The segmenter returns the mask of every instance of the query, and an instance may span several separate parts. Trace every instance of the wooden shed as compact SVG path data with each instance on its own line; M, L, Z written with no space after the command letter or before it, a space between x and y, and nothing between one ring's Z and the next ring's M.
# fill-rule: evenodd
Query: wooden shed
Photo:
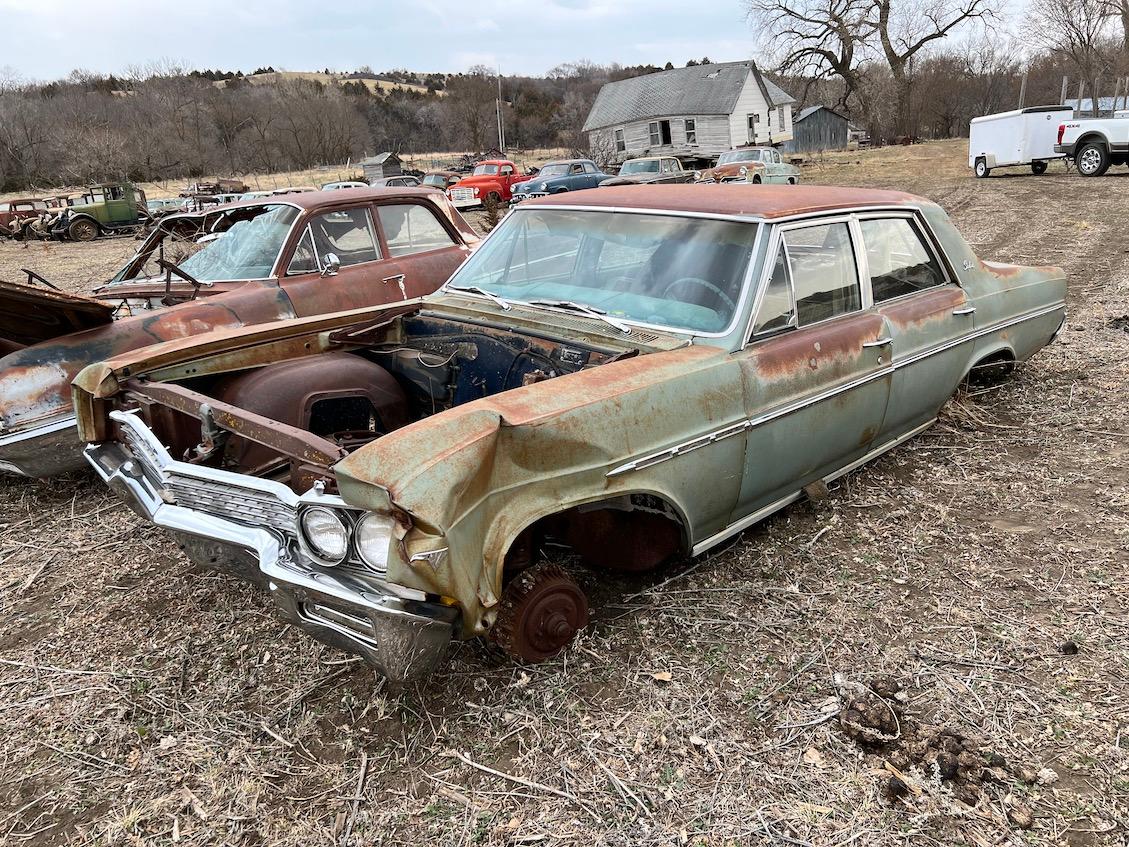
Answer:
M402 164L400 158L394 153L387 152L363 159L359 163L363 171L364 179L369 182L383 178L400 175L402 171Z
M826 106L818 105L805 108L793 120L793 138L782 145L783 150L790 153L803 153L847 149L849 126L848 119L844 116Z

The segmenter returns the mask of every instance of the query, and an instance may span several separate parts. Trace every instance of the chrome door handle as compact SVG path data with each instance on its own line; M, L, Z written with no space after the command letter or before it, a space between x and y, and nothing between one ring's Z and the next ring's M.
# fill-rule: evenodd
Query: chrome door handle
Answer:
M951 313L955 316L968 315L973 313L977 310L975 306L968 306L960 309L956 309Z
M864 342L862 345L863 348L870 348L886 346L886 345L891 344L893 339L889 336L884 338L880 338L872 341Z

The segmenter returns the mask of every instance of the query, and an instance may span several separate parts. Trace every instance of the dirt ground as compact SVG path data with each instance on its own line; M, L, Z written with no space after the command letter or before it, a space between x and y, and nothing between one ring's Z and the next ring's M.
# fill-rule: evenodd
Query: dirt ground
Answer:
M837 482L827 499L786 509L717 553L644 578L577 575L594 596L594 623L562 659L519 668L482 643L461 644L428 683L393 693L365 667L274 619L267 599L234 580L190 567L166 536L144 524L86 475L40 483L5 478L0 487L0 843L15 844L463 845L1124 845L1129 826L1129 613L1129 390L1129 169L1086 180L1055 166L1042 178L1018 173L975 181L955 142L834 156L804 167L808 181L900 188L941 202L984 259L1062 265L1070 276L1069 323L1061 338L1001 387L952 402L937 426L911 443ZM114 240L87 245L0 245L0 278L30 265L78 290L108 276L132 245Z

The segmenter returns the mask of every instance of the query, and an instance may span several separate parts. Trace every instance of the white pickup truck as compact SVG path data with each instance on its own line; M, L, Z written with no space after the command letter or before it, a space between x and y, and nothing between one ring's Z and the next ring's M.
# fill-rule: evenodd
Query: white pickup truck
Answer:
M1111 165L1129 164L1129 111L1117 111L1112 118L1073 119L1058 126L1058 135L1054 150L1073 159L1078 172L1084 176L1102 176Z

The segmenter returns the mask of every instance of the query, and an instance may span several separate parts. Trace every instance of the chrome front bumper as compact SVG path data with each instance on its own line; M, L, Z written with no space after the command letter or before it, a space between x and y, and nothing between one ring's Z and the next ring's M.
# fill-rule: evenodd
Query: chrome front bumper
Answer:
M423 676L437 664L453 635L458 616L458 609L427 601L424 594L342 568L325 568L306 561L283 529L289 513L291 522L301 499L283 485L270 481L175 461L136 415L114 412L110 415L121 424L126 443L110 442L86 447L85 455L100 477L143 517L175 534L187 555L198 564L229 572L267 587L281 617L325 643L359 655L394 682ZM246 521L210 513L221 508L235 513ZM181 504L182 500L194 502L193 509ZM226 489L229 499L221 501Z
M62 418L16 431L0 434L0 472L12 473L33 478L44 478L85 468L82 445L78 439L75 416L69 415Z

